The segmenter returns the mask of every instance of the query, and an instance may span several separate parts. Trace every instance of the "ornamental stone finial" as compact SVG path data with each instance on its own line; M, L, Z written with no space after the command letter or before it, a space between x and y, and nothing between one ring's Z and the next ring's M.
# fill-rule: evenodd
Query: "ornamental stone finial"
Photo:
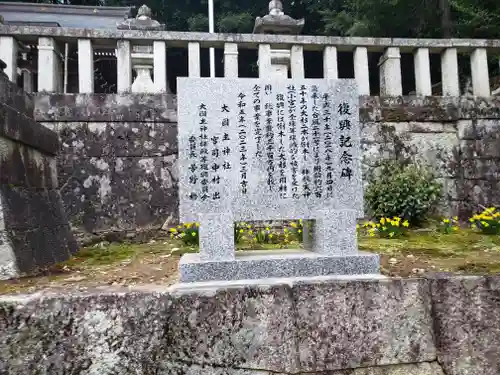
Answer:
M136 30L164 30L164 26L157 21L152 18L152 14L151 10L148 6L144 4L138 10L136 18L129 18L118 24L117 29Z
M300 33L305 23L304 19L296 20L284 13L283 8L283 4L281 0L271 0L269 3L269 13L263 17L257 17L254 28L254 33L275 34L291 34L296 35Z
M280 15L284 15L283 9L283 5L281 1L279 0L271 0L269 3L269 14L275 16Z
M147 5L143 4L138 10L137 16L136 17L137 19L146 20L151 19L152 14L151 10Z

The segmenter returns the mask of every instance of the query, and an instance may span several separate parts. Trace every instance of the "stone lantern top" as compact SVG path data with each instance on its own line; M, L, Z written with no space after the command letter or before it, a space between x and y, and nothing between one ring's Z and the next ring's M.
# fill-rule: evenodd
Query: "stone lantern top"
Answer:
M287 15L283 11L283 5L281 0L271 0L269 3L269 14L262 17L257 17L253 31L254 33L269 34L291 34L296 35L301 32L305 23L305 19L296 20Z
M136 18L129 18L118 24L117 28L121 30L164 30L164 26L157 21L151 18L152 14L151 10L148 6L144 4L138 10Z

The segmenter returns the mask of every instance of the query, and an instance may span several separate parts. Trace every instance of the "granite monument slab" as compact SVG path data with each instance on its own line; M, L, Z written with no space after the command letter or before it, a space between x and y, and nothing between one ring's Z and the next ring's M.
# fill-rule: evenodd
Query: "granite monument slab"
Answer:
M356 219L363 216L363 191L360 154L360 131L357 87L354 80L334 80L310 79L298 80L199 78L178 78L178 125L180 218L182 222L200 222L200 254L186 254L180 262L181 281L196 281L272 277L313 276L337 274L378 273L378 255L358 253L356 235ZM236 253L234 245L234 221L297 219L314 220L311 246L307 250L278 254Z

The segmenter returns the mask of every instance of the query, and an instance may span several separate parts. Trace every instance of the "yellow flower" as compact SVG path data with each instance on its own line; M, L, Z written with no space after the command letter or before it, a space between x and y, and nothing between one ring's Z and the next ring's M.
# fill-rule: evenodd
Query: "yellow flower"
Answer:
M269 231L271 229L268 227L266 227L266 231Z
M356 224L356 229L359 229L360 228L359 224Z
M394 232L390 232L389 235L391 238L396 234Z
M484 227L489 227L489 224L486 222L483 221L481 222Z
M201 225L198 223L196 223L196 227L199 227Z
M177 232L176 228L170 228L170 232L172 233L176 233Z
M375 236L375 232L370 232L369 235L370 237L374 237Z
M445 219L444 218L443 223L448 224L450 223L450 220L449 219Z
M299 223L302 224L302 219L299 219Z
M459 227L455 226L451 229L454 231L458 231Z
M385 223L385 218L381 218L380 220L380 224L384 225Z
M176 227L178 228L176 229L182 229L182 226L180 225Z
M245 230L241 229L240 228L239 233L243 233L244 231Z
M381 227L381 224L379 224L375 225L379 228Z
M272 239L273 238L273 234L269 234L269 238Z
M286 228L284 228L284 233L288 233L288 229Z
M253 235L254 232L250 230L248 233L251 235Z
M400 226L400 224L399 220L395 220L391 222L391 225L398 227Z
M185 228L189 229L191 227L191 223L186 223L184 224Z
M456 215L455 217L454 215L453 220L458 221L458 217Z
M470 218L469 220L472 224L475 220L475 218Z
M293 228L296 228L297 227L297 223L293 222L290 224Z
M193 238L194 237L196 236L196 232L192 232L191 234Z
M302 230L300 229L299 228L298 233L302 233Z
M403 222L403 226L405 227L409 227L409 223L408 220L406 220Z

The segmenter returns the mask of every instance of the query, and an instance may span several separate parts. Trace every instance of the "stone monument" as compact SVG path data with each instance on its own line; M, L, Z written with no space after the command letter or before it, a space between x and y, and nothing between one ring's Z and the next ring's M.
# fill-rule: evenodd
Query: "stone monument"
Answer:
M360 164L360 136L357 87L354 80L311 80L192 78L178 78L178 117L180 221L200 223L200 254L185 254L179 264L181 282L337 275L375 274L379 272L379 255L357 252L356 219L363 216L363 189ZM234 221L281 220L298 218L315 219L313 241L310 249L299 250L234 252Z

